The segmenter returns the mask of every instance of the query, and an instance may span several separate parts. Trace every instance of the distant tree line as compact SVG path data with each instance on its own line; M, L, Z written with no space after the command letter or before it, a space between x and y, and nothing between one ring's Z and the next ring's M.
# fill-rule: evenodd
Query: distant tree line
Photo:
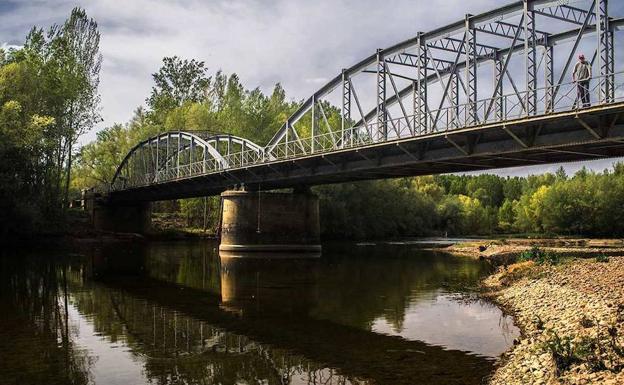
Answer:
M502 177L489 174L475 175L443 175L392 180L351 183L341 185L320 187L323 232L327 237L364 239L422 235L483 235L516 233L548 235L624 236L624 163L615 163L613 168L599 173L591 172L584 168L571 177L567 176L561 167L557 172L523 177Z

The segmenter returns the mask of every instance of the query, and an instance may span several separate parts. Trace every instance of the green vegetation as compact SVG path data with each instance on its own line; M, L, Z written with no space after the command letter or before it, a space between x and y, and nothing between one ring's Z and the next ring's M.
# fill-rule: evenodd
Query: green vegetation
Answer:
M596 262L607 263L609 262L609 258L608 256L603 254L596 257Z
M562 337L552 330L548 330L548 337L544 343L542 348L550 353L555 363L558 375L571 368L573 365L584 364L592 371L596 371L609 370L615 372L621 371L624 366L622 362L624 358L624 350L622 344L621 337L618 333L617 327L613 326L602 327L598 328L596 336L585 336L576 341L568 336ZM584 318L585 323L582 327L592 327L598 323Z
M560 337L557 332L550 330L550 336L544 343L543 348L551 354L557 370L557 375L568 369L574 364L580 363L582 361L580 355L580 348L572 344L572 338L568 336L564 337Z
M153 74L154 85L145 105L137 108L131 120L125 124L115 124L98 132L96 140L77 150L76 140L100 120L98 87L100 62L98 25L80 9L75 9L65 24L51 27L47 33L34 27L21 50L0 51L0 234L0 238L16 233L28 233L44 228L56 228L63 220L68 201L83 189L110 183L116 168L135 143L165 131L182 129L230 133L264 145L297 107L298 102L288 99L283 88L277 83L267 95L259 89L246 89L236 74L208 73L205 62L166 56L159 71ZM582 170L570 177L561 169L557 173L508 178L491 175L443 175L341 184L314 187L321 199L322 230L324 238L346 238L361 239L432 235L485 235L510 233L594 236L624 236L624 164L616 164L612 169L599 173ZM154 211L183 220L186 226L214 231L218 224L220 202L217 197L201 198L156 203ZM339 110L327 103L323 109L330 125L339 126ZM311 118L307 116L297 124L303 136L310 132Z
M560 259L559 255L553 252L545 251L541 249L537 246L533 246L531 249L523 251L518 258L519 261L533 261L539 265L547 263L548 264L555 264L559 263Z
M72 154L78 138L100 120L98 86L101 57L99 53L99 33L95 21L88 18L83 10L76 8L64 24L52 26L47 32L34 27L26 38L23 48L18 50L0 51L0 239L6 238L15 233L29 233L54 224L62 219L69 197L69 184L73 162Z

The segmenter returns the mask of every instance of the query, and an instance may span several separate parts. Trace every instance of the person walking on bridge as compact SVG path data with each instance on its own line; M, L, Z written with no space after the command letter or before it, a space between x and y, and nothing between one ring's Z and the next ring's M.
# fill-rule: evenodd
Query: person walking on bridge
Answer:
M591 64L585 60L584 54L579 54L579 60L574 67L573 76L573 80L577 85L577 103L582 103L583 108L591 106L590 105L589 85L592 74Z

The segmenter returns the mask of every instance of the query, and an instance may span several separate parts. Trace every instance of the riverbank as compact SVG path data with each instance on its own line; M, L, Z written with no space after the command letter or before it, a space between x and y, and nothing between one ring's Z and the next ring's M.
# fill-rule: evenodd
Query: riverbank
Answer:
M624 256L624 240L620 239L563 238L509 238L505 239L482 239L456 243L440 250L452 254L477 258L486 259L496 266L512 264L525 251L537 246L544 251L566 257L585 257L612 256Z
M498 271L483 281L486 295L496 301L515 317L516 324L522 331L522 335L515 343L513 348L503 355L500 365L490 379L490 385L567 384L603 384L607 385L624 384L624 256L594 259L564 259L557 265L538 265L531 261L512 264L500 267Z

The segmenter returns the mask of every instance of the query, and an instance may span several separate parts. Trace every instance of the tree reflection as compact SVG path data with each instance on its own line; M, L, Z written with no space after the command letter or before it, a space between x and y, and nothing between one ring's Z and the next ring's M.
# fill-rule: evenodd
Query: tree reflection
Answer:
M73 266L64 263L58 264L51 262L49 258L17 258L12 256L0 256L0 302L2 306L0 317L0 339L3 343L0 349L0 369L3 384L86 384L90 382L89 370L95 360L73 342L68 314L68 303L67 278Z

